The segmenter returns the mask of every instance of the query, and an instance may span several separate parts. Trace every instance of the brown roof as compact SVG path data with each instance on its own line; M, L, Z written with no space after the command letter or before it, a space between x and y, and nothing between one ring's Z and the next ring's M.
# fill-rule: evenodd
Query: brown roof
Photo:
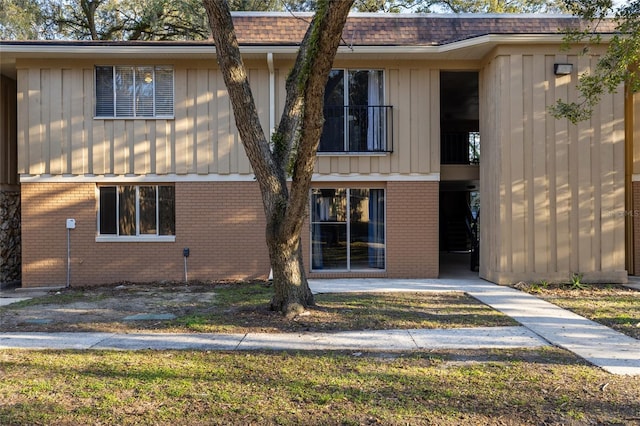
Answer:
M576 28L580 26L580 20L571 16L543 15L473 15L364 14L350 16L343 31L343 41L349 45L392 46L441 45L489 34L561 34L567 27ZM308 14L284 14L238 13L233 18L239 42L246 45L296 45L300 43L312 16ZM613 32L614 24L610 22L597 30L602 33Z

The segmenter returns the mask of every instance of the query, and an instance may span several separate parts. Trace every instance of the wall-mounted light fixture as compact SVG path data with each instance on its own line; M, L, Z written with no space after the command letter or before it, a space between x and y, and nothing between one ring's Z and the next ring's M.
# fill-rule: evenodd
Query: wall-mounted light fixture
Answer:
M554 74L557 76L562 75L566 75L571 74L573 69L573 65L572 64L562 63L555 63L554 66Z

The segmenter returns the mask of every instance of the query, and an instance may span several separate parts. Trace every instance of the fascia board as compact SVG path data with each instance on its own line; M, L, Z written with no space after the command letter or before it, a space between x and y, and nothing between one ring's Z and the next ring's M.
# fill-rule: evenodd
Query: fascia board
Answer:
M141 58L215 58L216 52L215 45L196 45L182 44L173 46L167 45L154 46L149 44L141 45L132 44L114 45L98 45L48 44L44 42L31 44L13 43L0 43L0 58L8 59L17 58L72 58L107 57L112 58L119 57L126 58L130 57ZM539 44L543 43L558 44L563 42L564 34L526 34L504 35L490 34L441 45L397 46L340 46L337 54L344 55L352 54L399 55L427 55L450 54L460 50L468 51L469 49L504 44ZM287 55L295 55L298 50L298 45L261 45L249 46L245 45L240 47L242 55L263 55L269 53ZM608 42L613 35L607 34L602 34L602 43Z

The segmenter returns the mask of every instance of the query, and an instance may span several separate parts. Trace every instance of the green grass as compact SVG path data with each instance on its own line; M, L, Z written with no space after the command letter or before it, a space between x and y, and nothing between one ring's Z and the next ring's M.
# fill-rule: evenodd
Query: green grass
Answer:
M236 353L179 351L148 352L0 351L0 425L70 424L167 425L206 424L307 424L464 425L491 424L499 419L505 424L570 424L576 420L590 424L630 424L640 412L640 389L638 379L611 376L558 349L545 349L532 351L498 351L373 353L356 356L349 353L240 352Z

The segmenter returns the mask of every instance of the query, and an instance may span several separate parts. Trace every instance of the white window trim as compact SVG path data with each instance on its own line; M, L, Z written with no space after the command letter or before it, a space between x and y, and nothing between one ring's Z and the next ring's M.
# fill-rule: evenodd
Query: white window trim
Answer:
M138 236L123 236L101 235L97 235L95 239L96 242L105 243L118 243L127 242L144 243L175 242L176 238L175 236L144 236L146 235Z
M130 67L134 69L133 75L134 77L134 88L135 86L135 68L143 65L120 65L98 64L94 66L94 76L93 80L94 86L94 92L93 96L94 100L93 116L93 120L171 120L175 119L175 70L173 65L164 65L160 64L156 65L147 65L152 67L154 75L153 80L154 89L153 90L153 109L154 111L152 116L117 116L116 113L117 103L115 79L116 77L116 67ZM97 103L96 84L97 79L96 70L99 67L111 67L113 72L113 88L114 116L96 116ZM156 115L156 93L155 86L156 82L155 73L157 67L166 67L171 68L172 73L172 91L171 96L173 104L173 114L169 115ZM135 115L135 96L133 110Z
M101 212L100 207L100 187L106 187L135 186L136 190L136 207L139 206L139 186L156 186L156 224L159 224L159 199L158 201L159 194L158 187L167 185L155 184L140 184L136 183L132 184L118 183L113 184L101 185L95 185L96 213L96 234L95 241L103 243L124 242L148 243L159 242L175 242L177 236L173 235L161 235L139 234L140 230L140 225L139 221L140 209L136 208L136 235L126 235L100 234L100 216ZM116 195L116 210L118 210L119 197Z

